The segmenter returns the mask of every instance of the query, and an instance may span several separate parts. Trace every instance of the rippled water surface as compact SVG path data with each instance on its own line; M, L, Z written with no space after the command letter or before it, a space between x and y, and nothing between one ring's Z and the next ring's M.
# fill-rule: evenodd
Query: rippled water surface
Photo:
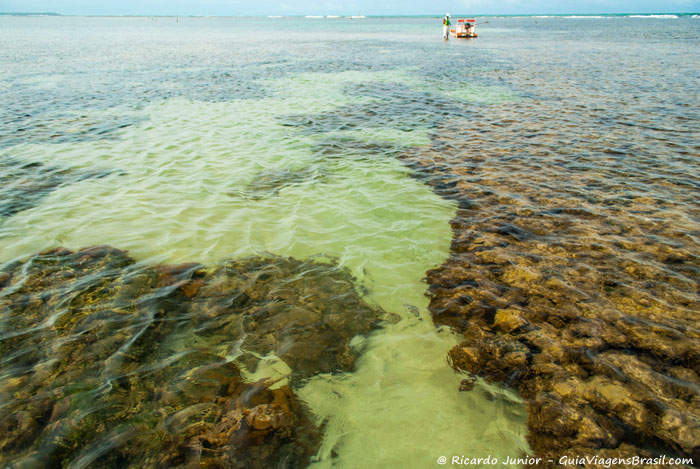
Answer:
M567 251L596 263L591 251L604 252L616 284L624 283L615 273L653 272L650 250L663 250L670 266L663 276L625 282L625 286L664 304L685 318L696 308L700 228L698 198L700 21L694 18L489 19L477 41L441 41L439 20L422 18L345 20L185 18L0 18L0 260L8 287L0 291L0 338L9 355L0 360L0 393L21 408L0 404L1 428L26 434L21 441L12 441L10 460L63 457L81 467L96 461L154 464L118 448L142 448L139 438L154 430L135 416L139 408L154 423L160 407L178 410L153 429L200 414L209 397L190 397L176 406L149 385L152 373L168 381L218 360L233 364L245 388L261 378L276 381L256 405L282 405L274 387L288 384L302 405L294 428L318 428L318 442L307 446L317 467L430 467L440 455L515 457L528 451L525 406L515 392L479 381L472 392L458 391L464 375L453 372L445 357L461 336L434 326L428 307L426 272L449 260L452 241L472 231L494 248L467 260L491 282L509 265L524 265L538 273L564 268L559 262ZM227 298L239 310L223 314L211 305L225 276L272 282L261 294L252 283L231 283L257 306ZM72 249L103 244L129 252L129 260L108 250L108 262L85 263L82 254L30 256L62 245ZM317 361L301 361L295 345L311 356L319 349L299 325L337 332L338 354L319 353ZM70 428L102 413L107 405L128 429L111 435L94 424L77 440ZM253 310L275 315L279 303L288 304L289 336L274 334ZM91 330L100 351L64 346L81 340ZM328 318L338 311L367 322L358 328ZM152 353L138 345L144 327L158 346ZM259 432L256 410L244 409L245 422ZM101 318L98 326L75 318L76 310ZM119 346L107 342L113 323L120 324ZM55 363L94 361L78 372ZM172 294L181 295L164 306L143 306ZM31 388L49 375L57 384L50 389ZM109 294L84 297L103 281ZM119 354L129 355L134 365L112 365ZM504 294L479 279L477 291ZM177 361L194 350L211 358ZM49 403L41 415L31 413L40 398ZM118 390L126 376L133 380L131 393ZM299 310L325 311L311 321ZM157 266L199 262L173 270ZM244 319L227 322L225 314L243 314ZM127 320L122 316L144 310L148 314ZM566 277L585 291L585 281ZM500 231L507 241L487 237Z

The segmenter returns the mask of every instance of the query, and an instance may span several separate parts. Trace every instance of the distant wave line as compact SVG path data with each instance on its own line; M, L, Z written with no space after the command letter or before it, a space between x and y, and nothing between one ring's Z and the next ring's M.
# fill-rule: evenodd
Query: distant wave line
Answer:
M629 18L657 18L672 19L676 19L680 17L677 15L665 14L661 14L663 15L628 15Z
M367 17L363 15L355 16L347 16L329 15L325 16L315 15L307 15L303 18L312 19L325 19L323 18L330 19L346 18L353 19L360 19L365 18Z
M523 15L519 16L501 15L492 16L484 15L482 17L504 18L523 19L529 18L542 19L604 19L627 18L641 18L664 19L679 19L681 16L674 14L629 14L625 15L613 14L608 15ZM681 15L685 17L695 18L700 17L700 15L687 15Z

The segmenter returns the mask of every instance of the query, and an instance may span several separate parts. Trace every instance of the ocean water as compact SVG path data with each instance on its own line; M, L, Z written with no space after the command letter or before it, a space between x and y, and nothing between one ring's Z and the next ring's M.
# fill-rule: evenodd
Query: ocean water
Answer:
M589 190L621 204L616 221L643 217L663 239L665 229L675 232L671 238L698 259L700 220L698 208L700 136L699 132L700 20L687 17L484 18L476 41L442 40L439 18L170 18L0 17L0 262L10 262L59 245L74 248L103 244L126 250L142 265L188 262L214 263L264 252L303 260L330 259L349 270L363 299L393 315L379 330L352 342L360 354L353 373L318 374L294 389L324 433L313 467L432 467L440 455L514 457L527 452L525 406L514 391L480 381L473 392L458 392L463 376L451 370L445 355L461 339L447 328L435 328L427 308L425 273L448 259L457 202L440 197L405 158L440 149L463 148L481 158L479 178L465 170L460 184L484 185L504 197L543 197L541 207L558 198L579 202L570 182L589 170L601 184ZM620 202L645 197L660 201L652 220ZM254 376L284 378L289 368L272 356L273 366L260 368ZM16 379L20 371L1 367L0 382ZM553 167L536 149L559 151ZM484 205L481 217L503 215ZM0 315L0 341L8 336L4 320Z

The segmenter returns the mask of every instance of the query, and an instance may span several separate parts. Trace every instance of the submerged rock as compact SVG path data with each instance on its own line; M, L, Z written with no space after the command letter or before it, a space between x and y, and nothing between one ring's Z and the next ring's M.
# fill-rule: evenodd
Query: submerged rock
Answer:
M304 467L318 448L320 435L290 386L316 373L352 369L356 352L349 345L350 339L375 327L382 312L365 304L355 292L348 271L337 266L269 256L227 261L215 267L187 264L142 268L124 252L105 245L76 251L59 248L0 267L0 402L0 464L51 466L66 465L110 467L138 466L157 467ZM287 364L290 376L272 376L258 369L271 355Z
M462 121L440 133L451 137L447 140L435 135L435 144L402 155L405 161L441 195L459 202L459 210L452 221L453 235L450 258L441 266L427 273L434 322L449 325L463 334L465 341L451 350L448 357L454 368L517 388L528 405L528 441L539 457L556 460L567 454L619 457L661 454L700 457L700 290L700 248L692 234L698 232L697 218L676 216L693 206L687 195L671 185L664 185L665 199L613 197L624 188L637 191L649 182L620 174L610 175L610 180L598 177L593 187L587 174L568 170L555 152L528 153L534 147L505 137L498 131ZM453 143L460 136L470 144L460 147ZM459 388L466 391L472 387L469 379ZM589 157L590 167L596 167L595 157ZM490 132L501 139L489 142Z
M298 170L284 169L264 171L257 175L253 181L245 187L245 189L238 194L244 198L255 200L259 200L274 196L278 196L280 191L287 187L303 184L312 181L318 181L321 175L311 167Z
M85 171L48 166L38 162L24 162L9 158L3 158L0 162L0 221L4 218L12 216L19 212L33 207L50 193L62 185L72 184L86 179L107 177L114 171Z
M278 122L282 125L295 128L305 134L314 135L374 128L388 128L406 131L413 131L436 125L449 112L462 104L452 99L443 97L437 94L427 94L414 90L403 84L383 82L364 82L348 85L343 92L349 96L366 98L370 96L374 99L368 104L364 99L359 102L338 106L331 111L324 111L316 113L293 114L278 117Z

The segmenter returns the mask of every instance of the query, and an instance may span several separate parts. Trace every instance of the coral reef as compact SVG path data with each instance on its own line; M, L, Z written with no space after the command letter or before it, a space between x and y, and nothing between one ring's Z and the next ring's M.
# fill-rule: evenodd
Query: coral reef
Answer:
M310 421L292 389L293 383L317 373L352 369L356 352L349 345L351 338L375 328L381 311L366 305L355 292L348 271L337 266L269 256L227 261L213 267L193 264L141 266L123 252L105 245L76 251L58 248L0 267L0 402L0 463L49 467L63 465L111 467L303 467L316 452L321 432ZM289 376L250 378L258 365L273 354L290 366Z
M434 145L404 154L403 159L442 196L456 200L460 207L451 223L454 235L449 260L427 274L435 323L446 324L463 333L465 341L448 353L454 368L517 388L528 405L529 442L538 455L557 460L563 454L624 456L662 453L700 457L700 331L697 326L700 313L700 250L693 234L699 229L688 194L669 175L661 189L640 171L636 177L618 172L607 177L571 169L565 153L559 158L550 150L535 154L515 138L493 142L488 128L472 128L462 120L439 135L463 134L474 145L456 146L436 135ZM601 155L590 152L575 163L577 169ZM659 163L640 158L638 166ZM473 386L468 378L461 387L467 391Z

